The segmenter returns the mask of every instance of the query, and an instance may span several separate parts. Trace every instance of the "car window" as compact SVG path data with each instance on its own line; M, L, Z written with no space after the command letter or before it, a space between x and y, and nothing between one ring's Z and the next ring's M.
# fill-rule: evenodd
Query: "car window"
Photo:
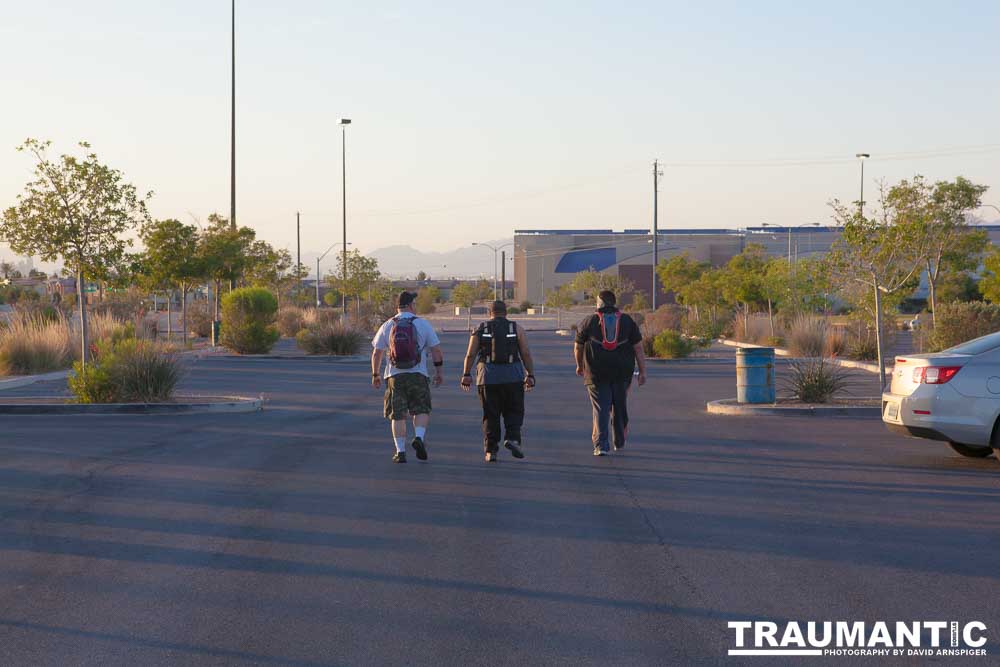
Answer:
M961 344L945 350L945 352L958 354L973 355L981 354L995 349L1000 347L1000 332L996 332Z

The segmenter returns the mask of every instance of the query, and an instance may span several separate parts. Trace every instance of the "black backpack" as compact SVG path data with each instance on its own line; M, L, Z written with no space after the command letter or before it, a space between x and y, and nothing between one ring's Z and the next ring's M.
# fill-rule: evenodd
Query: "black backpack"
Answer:
M511 364L520 361L520 354L517 336L517 324L504 318L500 318L481 323L479 335L480 350L479 355L480 360L495 364Z

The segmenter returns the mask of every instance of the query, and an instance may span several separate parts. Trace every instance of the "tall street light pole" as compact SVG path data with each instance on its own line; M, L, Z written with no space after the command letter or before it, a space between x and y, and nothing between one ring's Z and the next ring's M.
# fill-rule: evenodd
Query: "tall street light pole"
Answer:
M658 236L658 179L662 174L659 169L658 164L658 160L654 160L653 171L654 198L653 217L653 256L652 279L652 290L651 303L653 312L657 309L657 298L658 292L657 275L659 243Z
M236 139L235 120L236 116L235 93L235 59L236 55L235 44L235 0L232 0L231 7L231 199L230 218L231 228L236 230Z
M859 215L863 215L864 199L864 163L866 159L870 158L870 154L866 153L857 153L856 156L860 162L860 188L859 211Z
M498 276L497 253L500 249L513 245L513 243L506 243L495 247L487 243L473 242L472 246L479 246L487 248L493 251L494 257L494 272L493 277L494 281L494 301L499 300L498 291L498 285L497 280Z
M316 302L317 309L321 306L320 293L320 283L321 279L320 268L320 262L335 248L342 244L339 242L333 244L321 255L316 259L316 280L315 284ZM346 297L342 296L342 300L346 303Z
M343 247L342 256L342 290L346 295L347 279L347 254L346 227L346 126L351 123L351 119L345 118L341 118L339 123L342 129L342 224L343 238L342 243ZM346 298L343 298L343 315L346 319L347 313L347 305Z

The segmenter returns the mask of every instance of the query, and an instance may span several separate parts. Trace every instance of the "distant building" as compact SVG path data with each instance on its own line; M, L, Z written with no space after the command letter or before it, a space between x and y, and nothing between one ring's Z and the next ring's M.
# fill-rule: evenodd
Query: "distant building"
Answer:
M543 303L547 292L573 280L577 273L591 269L627 277L649 300L653 284L653 250L651 229L628 229L617 232L610 229L591 230L516 230L514 240L515 300ZM833 243L840 238L840 229L835 227L760 227L740 229L659 229L659 256L661 260L685 253L693 259L721 266L751 243L763 245L769 256L799 258L825 255ZM1000 225L980 225L976 228L986 230L992 242L1000 245ZM657 302L666 303L669 297L661 288ZM622 302L627 302L631 295L623 295Z

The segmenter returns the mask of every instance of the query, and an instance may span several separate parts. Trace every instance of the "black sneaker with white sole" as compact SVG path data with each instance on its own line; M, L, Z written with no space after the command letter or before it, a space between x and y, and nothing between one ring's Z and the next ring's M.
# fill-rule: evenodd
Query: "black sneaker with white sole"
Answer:
M407 460L405 452L396 452L392 458L393 463L406 463Z
M504 447L511 452L512 456L517 459L524 459L524 454L520 447L520 441L504 441Z
M428 456L425 445L421 437L415 437L411 444L412 448L415 450L416 454L418 460L426 461L428 458Z

